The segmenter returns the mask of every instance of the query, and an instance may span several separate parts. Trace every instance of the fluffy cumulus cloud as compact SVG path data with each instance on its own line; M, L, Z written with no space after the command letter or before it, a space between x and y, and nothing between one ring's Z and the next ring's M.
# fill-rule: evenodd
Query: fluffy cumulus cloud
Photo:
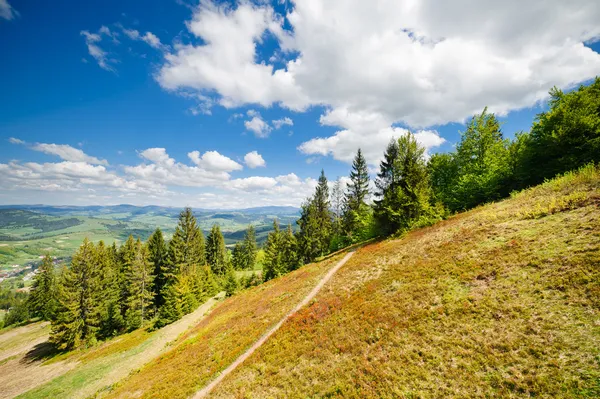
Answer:
M43 148L65 160L47 163L12 161L0 164L0 203L22 203L39 202L39 193L43 192L44 203L64 204L66 195L70 204L103 204L130 203L140 205L154 204L176 206L189 205L208 208L239 208L268 205L286 205L297 206L312 193L317 183L313 178L302 179L295 175L233 177L232 173L242 171L242 165L216 151L207 151L202 154L198 151L188 153L189 163L180 162L171 157L165 148L149 148L138 152L140 162L133 165L110 166L106 161L64 149L69 146L38 144L31 145L17 138L9 139L12 144L23 145L30 149L38 151ZM265 166L261 155L254 151L244 156L244 162L254 167Z
M11 20L18 16L19 14L8 2L7 0L0 0L0 18L2 18L7 20Z
M256 151L254 151L247 153L244 157L244 161L247 166L252 169L259 167L265 167L266 163L262 156Z
M272 130L271 126L266 122L262 119L260 115L254 115L251 120L246 120L244 123L245 128L249 131L253 132L256 137L261 138L267 138L270 134Z
M179 44L166 57L166 61L157 75L158 82L168 90L196 90L202 93L216 93L214 101L228 108L250 103L270 106L275 103L300 112L313 104L329 108L321 123L343 128L332 136L305 143L299 148L309 154L330 154L339 159L347 160L358 142L385 144L391 137L401 133L395 126L401 124L423 133L416 133L432 147L442 139L434 137L431 127L455 121L460 122L488 105L491 111L501 114L532 105L544 99L552 86L567 88L600 74L600 55L584 45L600 39L600 3L595 0L538 0L530 1L454 0L441 3L433 0L414 1L410 0L308 0L294 2L286 15L278 15L269 4L242 2L234 6L216 5L209 1L201 1L187 25L190 33L200 39L199 44ZM279 42L276 57L267 56L262 59L257 49L267 36ZM251 128L264 136L266 123L260 119L252 120ZM271 62L282 57L285 62Z
M202 168L207 170L229 172L243 169L242 165L223 155L222 155L216 151L207 151L201 157L199 151L193 151L188 154L188 156L193 162L193 163Z

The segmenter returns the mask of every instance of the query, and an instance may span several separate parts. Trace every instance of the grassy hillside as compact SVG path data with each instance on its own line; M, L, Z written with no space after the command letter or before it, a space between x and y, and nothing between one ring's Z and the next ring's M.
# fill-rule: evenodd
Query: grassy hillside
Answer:
M505 201L478 208L397 239L363 246L332 278L314 300L293 317L211 393L211 397L388 397L425 398L506 397L511 398L600 397L600 169L588 168L518 194ZM217 376L305 296L344 254L339 254L228 298L195 326L180 336L161 354L108 389L102 389L97 396L113 398L187 398ZM57 358L45 366L28 365L23 377L15 376L11 381L30 375L34 370L71 359L79 361L73 369L29 391L24 397L91 395L96 372L117 369L145 347L139 343L149 342L147 333L139 331L108 342L72 358ZM24 363L13 357L3 366L8 370Z
M422 398L455 397L600 397L600 170L587 167L582 173L572 174L519 194L504 202L479 208L428 228L413 232L401 240L383 242L363 248L340 271L312 305L298 314L240 368L212 392L214 397L389 397Z
M362 247L344 266L310 306L301 311L211 394L216 397L457 397L598 397L600 393L600 195L600 172L590 167L578 174L571 174L498 203L481 207L431 227L412 232L403 238ZM277 318L265 322L256 312L264 307L251 299L259 290L232 298L199 326L196 336L185 339L169 353L123 382L109 397L187 397L228 364ZM298 293L288 286L289 279L298 279L305 269L258 289L287 290L290 303ZM225 322L241 312L245 317L225 328Z

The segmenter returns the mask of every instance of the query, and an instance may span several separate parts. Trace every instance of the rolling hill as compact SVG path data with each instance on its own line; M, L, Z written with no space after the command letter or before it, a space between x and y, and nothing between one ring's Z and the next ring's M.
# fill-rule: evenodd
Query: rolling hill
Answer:
M0 207L0 270L10 270L14 264L22 268L47 253L60 258L69 258L86 236L93 241L103 240L110 245L113 241L122 242L131 234L144 240L159 226L169 237L174 230L181 209L177 208L154 206L139 207L130 205L100 206L5 205ZM214 224L218 224L223 232L227 244L232 244L242 239L249 224L256 226L257 240L261 244L272 229L273 218L277 218L282 225L290 224L294 225L299 215L299 208L267 206L266 207L232 210L219 210L195 209L194 213L205 236Z
M365 245L357 250L308 305L301 308L212 391L208 397L399 397L405 398L532 397L600 397L600 169L588 167L517 194L504 201L480 207L401 237ZM117 383L100 389L97 396L113 398L150 397L188 398L197 393L297 305L334 265L345 255L340 253L228 298L172 342L165 351ZM31 388L23 397L40 398L55 394L64 397L82 397L78 388L65 382L75 380L80 388L98 377L83 366L91 359L105 358L109 362L135 347L142 351L147 333L135 332L131 336L120 338L58 360L81 359L62 374ZM29 361L28 374L53 366L53 358ZM0 367L17 364L28 352L0 361ZM0 337L0 360L8 344Z

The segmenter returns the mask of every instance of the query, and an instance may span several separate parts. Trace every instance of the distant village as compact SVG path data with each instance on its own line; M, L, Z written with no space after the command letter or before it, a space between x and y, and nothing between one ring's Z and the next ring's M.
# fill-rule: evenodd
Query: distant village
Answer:
M9 269L0 271L0 283L7 279L17 277L21 275L24 282L30 281L38 272L38 267L41 262L28 262L28 263L24 265L14 264L8 267ZM18 289L17 288L17 292L28 292L31 287L23 287ZM53 258L53 262L56 267L60 261L59 257L54 256ZM39 256L40 261L45 257L43 256Z

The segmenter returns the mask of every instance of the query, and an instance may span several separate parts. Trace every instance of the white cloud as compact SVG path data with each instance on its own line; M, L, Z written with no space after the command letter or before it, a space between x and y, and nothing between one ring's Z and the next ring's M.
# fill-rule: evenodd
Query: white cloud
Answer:
M89 55L93 57L101 68L111 72L116 72L114 65L119 62L115 58L110 58L109 53L102 49L99 44L102 40L102 36L105 35L111 37L116 40L113 33L106 26L102 26L97 33L92 33L87 30L81 30L80 35L84 36Z
M11 20L18 16L19 14L8 2L7 0L0 0L0 18L2 18L7 20Z
M256 137L261 138L267 138L272 130L272 129L259 115L253 116L251 120L244 121L244 125L246 129L252 131Z
M222 155L216 151L207 151L201 157L199 151L194 151L189 153L188 152L188 157L198 166L206 170L217 171L230 172L243 169L242 165L223 155Z
M45 143L40 143L30 144L18 138L12 137L8 139L11 144L24 145L32 150L42 152L51 155L55 155L66 161L87 163L95 165L109 165L106 160L97 158L93 156L88 155L81 150L68 145Z
M272 120L272 124L275 129L280 129L283 125L293 126L293 122L291 118L287 117L285 117L280 119L274 120Z
M403 124L417 130L451 122L461 122L487 105L492 112L500 114L532 105L544 99L552 86L567 88L600 74L600 55L583 44L600 39L600 3L595 0L538 0L532 1L452 0L441 4L437 1L389 0L311 0L296 2L285 17L277 14L269 4L241 3L235 8L202 1L188 24L189 32L202 40L202 44L180 44L169 54L157 77L158 82L168 90L194 90L215 96L215 100L226 107L254 104L269 106L276 104L301 112L311 105L325 105L329 110L322 118L321 123L344 129L321 141L305 143L302 147L312 153L327 153L346 160L349 152L333 146L348 146L350 142L383 143L395 132L394 124ZM256 48L269 34L278 41L285 65L275 66L259 56ZM255 131L264 132L265 123L258 119L252 125ZM291 30L282 29L286 22Z
M85 154L82 150L66 145L41 143L37 143L29 147L33 150L52 155L55 155L66 161L77 162L83 162L96 165L108 165L108 161Z
M247 166L252 169L259 167L265 167L266 163L262 156L256 151L251 151L244 156L244 161Z
M359 147L370 165L377 165L383 157L383 151L392 138L398 138L409 131L405 129L392 127L379 129L374 133L369 133L369 140L364 140L364 135L360 131L348 130L339 131L332 136L324 138L315 138L301 144L298 148L302 153L309 155L321 155L325 156L330 155L335 159L345 162L351 163ZM428 130L423 130L414 134L415 138L428 151L443 144L445 141L436 131Z
M162 44L160 40L156 35L151 32L147 32L142 36L139 31L134 29L130 29L122 28L123 32L129 39L138 41L142 41L152 47L156 49L163 50L168 49L168 46Z

